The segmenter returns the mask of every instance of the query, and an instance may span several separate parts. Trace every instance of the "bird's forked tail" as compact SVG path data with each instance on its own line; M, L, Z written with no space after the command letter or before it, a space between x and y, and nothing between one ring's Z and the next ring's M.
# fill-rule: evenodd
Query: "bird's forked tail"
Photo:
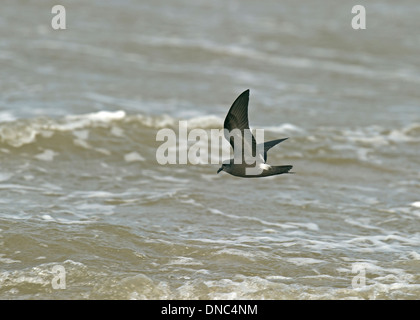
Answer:
M291 165L284 165L282 166L271 166L270 171L270 172L272 175L276 175L280 174L287 173L293 174L295 172L288 172L294 167Z

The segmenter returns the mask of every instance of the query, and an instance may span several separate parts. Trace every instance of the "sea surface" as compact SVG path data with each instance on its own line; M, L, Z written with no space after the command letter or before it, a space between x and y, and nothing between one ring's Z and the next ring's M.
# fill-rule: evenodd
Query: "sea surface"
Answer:
M4 0L0 12L0 299L420 299L420 2L416 0L388 1L279 1L165 0L150 1L122 0L60 1L66 10L66 29L56 31L51 27L53 0ZM216 172L221 164L159 164L155 154L163 142L156 139L158 131L166 128L178 133L179 121L187 121L189 129L219 130L235 97L250 88L249 118L252 129L264 129L265 139L290 138L269 151L268 164L293 166L294 173L259 179L243 179ZM353 30L351 8L358 3L366 7L366 30ZM185 137L177 136L179 145L185 145Z

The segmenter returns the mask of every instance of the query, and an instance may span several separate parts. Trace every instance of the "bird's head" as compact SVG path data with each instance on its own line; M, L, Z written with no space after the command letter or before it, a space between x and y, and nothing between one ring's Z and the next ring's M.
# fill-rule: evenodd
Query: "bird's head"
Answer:
M225 170L225 164L221 164L223 165L218 169L217 174L220 172Z
M231 163L229 162L225 163L223 163L221 167L218 169L217 173L221 172L222 171L228 172L228 174L231 170Z
M234 160L232 159L228 159L230 160L225 160L222 164L222 165L217 172L218 174L220 171L224 171L228 173L231 173L233 164L234 164Z

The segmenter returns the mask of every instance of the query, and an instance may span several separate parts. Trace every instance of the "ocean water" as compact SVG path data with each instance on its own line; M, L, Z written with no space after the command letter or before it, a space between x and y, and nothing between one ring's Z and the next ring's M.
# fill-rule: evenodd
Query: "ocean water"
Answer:
M367 11L367 30L351 29L351 4L334 1L171 1L61 1L66 9L66 30L52 30L51 0L7 0L0 10L0 275L0 299L420 299L420 34L420 2L412 0L396 1L359 1ZM220 165L212 163L159 165L155 154L162 142L155 139L158 131L167 127L177 133L179 121L187 121L189 129L222 129L225 115L234 99L247 88L251 91L249 113L251 128L264 129L265 139L290 138L269 151L268 163L276 165L292 164L295 174L258 179L243 179L216 172Z

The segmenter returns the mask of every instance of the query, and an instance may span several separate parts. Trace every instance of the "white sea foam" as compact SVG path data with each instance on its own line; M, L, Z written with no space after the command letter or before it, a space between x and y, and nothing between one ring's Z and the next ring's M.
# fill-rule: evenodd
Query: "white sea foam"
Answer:
M420 208L420 201L418 201L411 203L411 206L416 208Z
M11 112L5 111L0 111L0 123L3 122L8 122L15 121L16 119L16 118Z
M39 160L46 161L53 161L54 159L59 153L56 152L52 150L46 149L41 153L34 156L36 158Z
M284 123L284 124L277 126L270 126L262 127L262 129L272 132L284 134L297 134L295 133L301 134L305 132L305 130L293 124L288 123Z
M241 250L234 248L224 248L222 249L217 251L214 255L217 256L221 255L222 256L226 255L229 256L236 256L249 259L250 260L254 261L256 257L258 254L251 252L248 250Z
M167 265L180 265L184 266L189 265L202 265L204 264L200 261L190 257L185 257L181 256L168 262Z
M13 127L11 124L10 126L2 125L0 128L0 141L9 144L9 145L17 148L23 145L32 143L35 139L39 131L35 128L23 126Z
M155 116L139 115L131 116L128 121L137 121L141 123L146 126L156 128L158 129L163 128L172 128L177 130L179 125L179 121L186 121L188 130L197 128L204 129L222 129L223 125L223 118L213 115L206 115L198 116L187 119L176 118L166 114L167 115Z
M387 128L380 126L370 126L353 130L345 129L342 131L342 135L349 141L353 143L365 145L370 147L379 148L389 145L392 143L397 143L416 142L420 141L420 137L414 133L420 125L416 124L411 124L407 126L402 128Z
M306 223L302 223L290 222L289 225L301 227L308 229L308 230L317 231L319 230L319 226L315 223L310 222Z
M48 214L45 214L41 216L42 219L48 221L55 221L55 219Z
M8 181L12 176L13 178L13 173L5 172L0 172L0 182Z
M0 254L0 262L2 263L9 264L16 263L20 263L21 261L5 257L5 254ZM1 279L1 276L0 278ZM1 281L0 282L1 284Z
M76 212L77 212L82 215L90 216L99 214L100 215L110 215L114 214L114 212L115 206L111 205L106 205L98 203L85 203L77 205L75 207Z
M228 214L223 212L218 209L211 208L207 208L208 211L213 214L222 216L226 217L230 219L239 220L246 220L256 222L266 226L277 227L284 229L296 228L297 227L287 224L275 223L266 221L258 218L257 217L245 216L240 216L232 214Z
M220 117L213 115L207 115L205 116L198 116L187 120L188 127L189 129L200 128L209 128L222 129L224 120Z
M317 264L325 262L325 261L317 259L311 258L300 257L297 257L293 258L288 258L287 261L288 261L299 266L308 265Z
M104 126L114 121L118 121L122 120L126 117L126 113L123 111L108 112L110 111L99 111L99 112L80 115L70 115L61 120L41 119L33 119L30 121L18 120L1 124L0 125L0 142L3 142L17 148L27 144L33 143L39 135L45 138L51 138L56 130L64 132L71 131L76 136L76 140L79 145L84 144L80 141L84 141L88 138L89 132L85 129L91 127Z
M132 152L124 155L124 160L127 162L139 162L146 161L144 160L146 159L137 152Z
M112 196L116 196L115 194L107 191L79 191L81 192L76 192L72 194L73 197L77 197L77 198L81 197L88 198L106 198L106 199L114 197Z
M105 124L110 122L124 119L126 116L126 112L121 110L113 112L107 111L101 111L93 113L86 114L80 115L69 115L64 118L68 121L61 123L52 124L48 127L55 130L64 131L72 131L94 125L98 125Z

